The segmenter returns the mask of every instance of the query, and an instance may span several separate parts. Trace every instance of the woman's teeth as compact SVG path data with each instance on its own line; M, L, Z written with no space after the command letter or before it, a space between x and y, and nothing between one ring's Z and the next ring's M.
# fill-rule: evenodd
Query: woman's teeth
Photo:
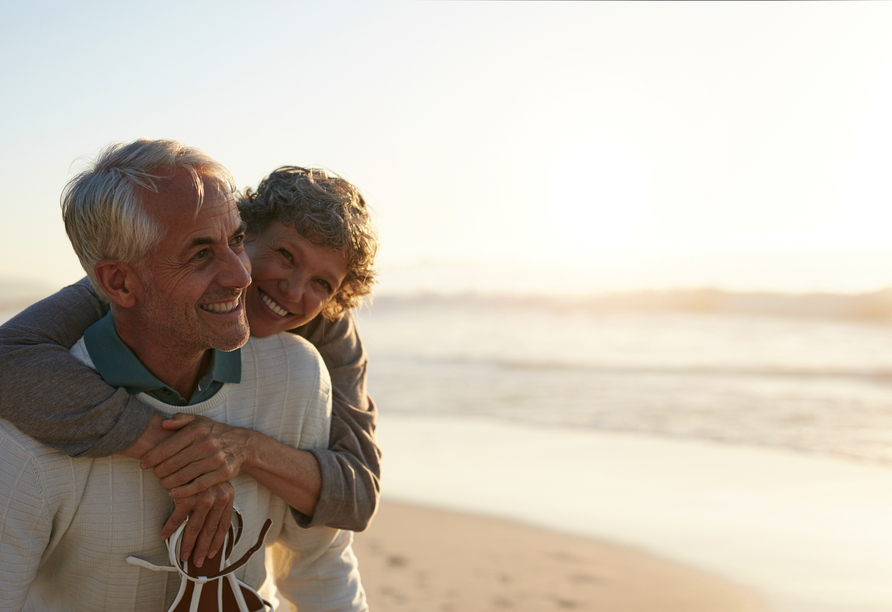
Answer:
M278 315L283 317L289 314L289 312L280 306L267 295L261 291L259 294L264 304L271 310Z

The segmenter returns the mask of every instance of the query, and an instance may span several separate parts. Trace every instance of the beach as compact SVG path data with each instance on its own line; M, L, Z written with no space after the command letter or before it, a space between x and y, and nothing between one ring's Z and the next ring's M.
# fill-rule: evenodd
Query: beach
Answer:
M764 612L768 610L754 593L708 573L650 555L634 548L578 537L509 521L384 501L370 529L356 536L355 547L371 609L387 612L441 611L446 612L483 612L497 610L520 612L542 612L574 610L604 612Z
M540 427L483 418L404 417L383 414L378 433L385 455L381 522L356 538L361 567L369 586L371 604L381 610L443 609L463 592L487 594L479 609L456 604L453 610L500 609L493 601L500 598L520 607L536 596L543 607L525 609L560 609L558 599L594 610L672 610L661 602L692 594L691 603L724 597L728 603L702 609L678 599L681 610L770 610L774 612L878 612L892 608L892 536L887 524L892 512L892 469L791 451L627 434ZM533 574L554 576L520 598L520 586L534 585ZM409 509L391 502L450 511L457 515ZM527 554L524 537L539 546ZM564 553L576 560L568 564L560 559ZM421 596L427 607L411 604Z
M558 299L522 301L470 296L379 301L357 319L370 354L369 388L380 409L378 436L384 454L380 543L398 537L387 531L388 502L507 521L596 546L608 545L697 573L690 589L706 602L705 580L774 612L887 612L892 609L892 393L892 326L850 317L772 316L730 312L613 312ZM462 528L441 526L428 514L429 527L415 538L444 536L430 545L444 563L496 557L483 549L501 550L497 542L476 537L477 554L448 552ZM457 593L484 580L492 597L507 601L512 589L501 591L493 561L478 561L470 577L458 580ZM386 588L400 590L415 584L404 568L383 566ZM618 589L661 600L672 593L655 577L644 586ZM504 564L521 575L536 574L530 559L511 547ZM593 606L612 601L604 581L602 591L577 591L572 600ZM578 562L578 575L603 576L603 564ZM399 602L371 590L370 601L388 611ZM540 606L555 605L553 589L540 592ZM451 600L444 594L426 600L440 606ZM367 564L382 563L381 558L366 552ZM775 308L789 304L778 297L768 299ZM624 580L633 581L639 570L629 570ZM830 308L834 300L807 303ZM517 605L532 596L509 598ZM365 572L374 585L376 570ZM712 610L734 610L723 603ZM454 519L438 514L445 525Z

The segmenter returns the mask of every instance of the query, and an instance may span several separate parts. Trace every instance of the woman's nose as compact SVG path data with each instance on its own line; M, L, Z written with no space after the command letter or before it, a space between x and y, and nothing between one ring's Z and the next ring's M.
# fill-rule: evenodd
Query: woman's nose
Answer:
M285 296L291 300L295 301L299 301L304 292L304 274L299 270L294 270L291 274L284 278L280 284L280 289Z

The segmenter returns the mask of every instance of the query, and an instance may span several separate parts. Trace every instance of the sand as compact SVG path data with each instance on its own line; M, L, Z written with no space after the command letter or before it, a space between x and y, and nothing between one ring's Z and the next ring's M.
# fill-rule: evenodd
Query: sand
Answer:
M355 548L371 609L377 612L468 612L501 611L534 612L563 611L641 612L763 612L767 610L753 593L709 574L640 552L634 548L577 537L508 521L384 501L369 530L356 535Z
M564 429L477 418L410 417L382 413L377 434L384 452L383 498L387 501L500 518L597 541L617 543L724 579L757 594L773 612L887 612L892 609L892 532L892 469L779 449L745 447L686 439L663 439L637 434ZM604 576L606 562L588 573ZM508 556L507 568L520 553ZM420 529L418 538L429 537Z

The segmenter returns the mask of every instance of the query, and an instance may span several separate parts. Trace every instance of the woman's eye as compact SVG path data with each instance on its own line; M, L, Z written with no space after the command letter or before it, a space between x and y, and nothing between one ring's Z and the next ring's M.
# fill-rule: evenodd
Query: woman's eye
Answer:
M330 283L329 283L323 279L317 279L317 281L326 291L330 293L332 290Z
M284 258L290 262L293 262L294 260L292 253L286 249L282 248L281 248L277 250Z

